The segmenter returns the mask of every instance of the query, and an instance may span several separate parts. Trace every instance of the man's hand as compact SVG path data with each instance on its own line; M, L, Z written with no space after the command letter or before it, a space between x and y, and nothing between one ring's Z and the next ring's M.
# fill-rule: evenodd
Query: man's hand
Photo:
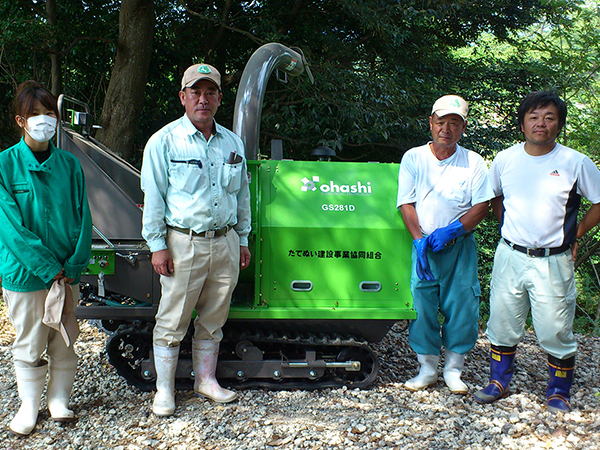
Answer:
M242 270L248 267L249 264L251 259L251 254L248 247L244 246L240 246L240 269Z
M572 259L575 263L577 259L578 242L576 240L571 247Z
M165 249L152 253L151 262L154 269L157 274L170 277L174 270L173 260L170 253L168 249Z
M434 252L438 252L442 250L449 241L456 238L461 236L466 233L466 231L460 220L457 219L446 227L439 228L434 231L427 239L429 244Z
M578 225L576 239L580 239L589 231L597 225L600 221L600 203L596 203L591 205L581 221ZM575 242L571 247L573 261L576 261L577 256L578 244L576 240Z
M413 244L415 247L417 255L416 268L416 272L418 276L421 280L433 281L435 278L433 274L430 269L427 256L427 246L428 248L427 238L422 238L413 240Z

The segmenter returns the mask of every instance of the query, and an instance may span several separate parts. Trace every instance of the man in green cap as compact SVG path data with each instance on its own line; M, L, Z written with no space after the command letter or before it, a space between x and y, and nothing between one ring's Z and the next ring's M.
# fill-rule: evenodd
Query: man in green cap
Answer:
M188 329L194 309L197 314L192 346L193 369L195 376L195 392L222 404L236 399L236 392L221 388L215 377L220 342L223 336L222 327L226 322L232 293L237 283L239 270L247 267L251 256L247 246L251 225L248 180L244 147L240 137L215 122L214 118L222 99L221 76L215 68L206 64L196 64L188 68L183 75L179 97L186 112L181 118L165 126L150 138L145 148L141 174L141 187L145 194L142 234L152 253L152 265L160 277L162 293L153 334L153 354L157 377L153 411L157 416L171 416L175 410L174 387L180 344Z

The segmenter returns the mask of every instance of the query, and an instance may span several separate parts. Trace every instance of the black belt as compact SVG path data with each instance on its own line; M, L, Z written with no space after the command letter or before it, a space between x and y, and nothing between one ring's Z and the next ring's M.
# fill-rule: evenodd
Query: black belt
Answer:
M529 248L525 247L515 244L504 238L505 243L511 248L527 255L531 257L545 257L557 254L563 253L570 248L570 244L565 244L561 247L549 248Z
M168 226L175 231L198 237L206 237L210 238L222 236L226 235L232 228L229 224L228 226L215 230L209 230L201 232L196 232L190 229L180 228L178 227Z

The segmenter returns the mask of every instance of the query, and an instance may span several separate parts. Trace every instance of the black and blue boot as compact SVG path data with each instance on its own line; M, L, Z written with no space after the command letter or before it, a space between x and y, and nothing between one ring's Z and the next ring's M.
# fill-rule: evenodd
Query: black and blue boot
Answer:
M509 383L514 371L515 358L517 346L509 347L498 346L492 345L490 352L490 381L487 387L474 393L475 400L480 403L487 404L491 403L510 394L508 387Z
M564 359L558 359L548 354L548 368L550 379L547 388L547 410L553 413L560 412L568 412L571 410L570 405L570 390L574 376L575 356Z

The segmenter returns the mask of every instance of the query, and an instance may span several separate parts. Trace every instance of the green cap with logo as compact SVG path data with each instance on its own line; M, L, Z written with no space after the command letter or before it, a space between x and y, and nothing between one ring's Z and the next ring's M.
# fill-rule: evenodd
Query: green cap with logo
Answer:
M462 98L458 96L454 95L446 95L439 98L434 104L432 110L432 115L435 113L438 117L442 117L446 115L452 114L456 114L462 117L462 119L466 122L468 114L468 105L466 101Z
M191 87L200 80L206 79L214 83L220 91L221 89L221 76L217 69L210 65L206 64L196 64L191 66L185 71L182 79L181 90L183 90L187 87Z

